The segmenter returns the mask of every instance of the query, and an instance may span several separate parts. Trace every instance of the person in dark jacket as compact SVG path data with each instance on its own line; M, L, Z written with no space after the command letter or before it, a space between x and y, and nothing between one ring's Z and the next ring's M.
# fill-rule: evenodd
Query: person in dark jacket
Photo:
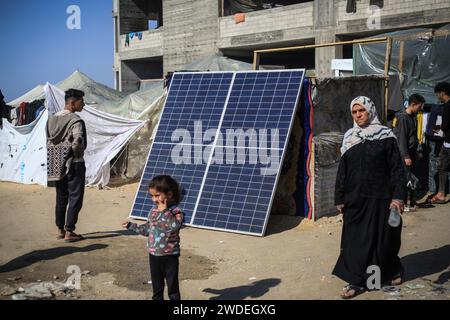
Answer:
M397 119L395 127L393 131L397 138L397 141L402 159L404 163L406 172L408 177L412 174L415 174L415 165L420 156L418 152L419 143L417 133L417 115L423 108L425 101L424 97L418 94L414 94L409 97L408 103L408 107L404 110L396 114L396 119ZM405 212L416 211L416 206L414 205L413 192L413 186L409 186L407 190L407 196L405 208Z
M381 282L391 285L400 285L403 280L403 270L398 254L400 249L402 225L391 227L388 223L390 208L395 208L399 213L403 213L403 200L405 196L406 181L403 161L400 155L396 138L392 130L382 125L378 118L374 103L368 97L358 97L351 102L351 110L355 126L345 134L341 151L342 155L337 173L335 191L335 203L338 209L343 215L343 225L340 255L332 273L348 283L344 288L340 296L345 299L352 298L366 290L368 277L367 268L372 265L379 266L381 273Z
M446 183L449 170L450 160L450 83L446 82L442 82L437 84L435 88L435 92L438 98L443 104L443 108L442 123L440 128L436 128L442 130L444 134L444 142L439 155L438 165L439 181L438 192L431 200L432 203L442 204L446 203L445 199L446 193Z
M427 201L430 201L433 196L437 194L438 190L438 162L439 154L443 144L443 134L440 129L440 125L442 122L443 104L424 104L424 112L428 113L425 135L426 141L426 148L425 148L428 158L428 186ZM450 173L448 176L448 180L450 183Z

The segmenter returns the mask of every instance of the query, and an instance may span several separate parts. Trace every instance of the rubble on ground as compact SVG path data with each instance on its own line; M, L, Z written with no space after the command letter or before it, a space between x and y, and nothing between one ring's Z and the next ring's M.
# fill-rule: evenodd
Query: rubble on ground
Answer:
M53 299L59 296L65 295L67 297L71 297L75 287L66 284L61 282L51 281L45 282L44 280L39 282L31 283L22 287L16 288L8 285L4 287L0 290L0 296L11 296L11 299L16 300L44 300Z

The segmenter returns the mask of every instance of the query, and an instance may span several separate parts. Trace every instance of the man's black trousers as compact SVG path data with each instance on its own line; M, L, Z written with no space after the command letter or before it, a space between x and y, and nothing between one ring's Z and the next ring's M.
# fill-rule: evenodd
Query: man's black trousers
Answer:
M67 231L71 232L75 231L79 213L82 207L84 195L86 167L84 162L79 162L75 163L72 163L69 173L61 180L56 183L56 208L55 210L56 224L59 229L64 229Z

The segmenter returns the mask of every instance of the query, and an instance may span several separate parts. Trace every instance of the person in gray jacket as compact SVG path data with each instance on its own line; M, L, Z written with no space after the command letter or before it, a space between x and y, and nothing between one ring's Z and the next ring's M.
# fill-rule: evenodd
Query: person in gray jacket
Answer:
M393 130L396 136L401 156L403 160L408 179L415 171L415 167L416 163L419 158L418 150L419 144L417 133L417 115L423 108L425 101L424 97L418 94L414 94L409 97L408 103L408 107L404 110L396 114L396 124ZM405 212L412 211L416 211L416 206L412 204L414 203L413 194L413 190L410 185L407 189L407 198L405 202Z
M48 167L48 181L56 181L56 199L55 218L58 229L57 239L63 239L67 242L73 242L83 240L82 236L75 233L78 216L83 204L86 168L84 158L84 152L87 146L87 135L84 121L75 112L81 112L85 106L84 101L84 92L75 89L71 89L65 92L65 109L49 117L47 125Z

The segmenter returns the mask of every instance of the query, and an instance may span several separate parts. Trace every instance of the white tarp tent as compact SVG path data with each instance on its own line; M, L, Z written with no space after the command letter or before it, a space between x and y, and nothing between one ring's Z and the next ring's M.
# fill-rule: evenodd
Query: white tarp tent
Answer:
M145 122L138 120L129 119L103 112L86 105L83 111L79 115L85 121L87 133L87 149L85 153L86 169L86 184L93 186L105 186L108 184L110 175L110 162L122 149L134 134L144 126ZM64 108L64 92L51 84L46 84L44 88L46 95L46 103L50 114L60 111Z
M46 135L46 125L48 117L48 112L46 109L34 122L25 126L15 127L5 119L1 119L3 122L0 131L0 181L6 181L24 184L34 184L47 185L47 158Z
M2 119L2 126L0 130L0 181L6 181L24 184L34 184L47 185L47 159L46 136L46 126L49 113L52 114L64 108L64 93L65 92L48 83L44 87L47 109L34 122L24 126L16 127L9 123L6 119ZM86 166L86 184L93 186L107 186L110 176L110 162L122 149L134 134L144 126L144 121L128 119L100 111L86 105L84 111L80 113L81 118L85 121L88 138L88 146L85 154Z

